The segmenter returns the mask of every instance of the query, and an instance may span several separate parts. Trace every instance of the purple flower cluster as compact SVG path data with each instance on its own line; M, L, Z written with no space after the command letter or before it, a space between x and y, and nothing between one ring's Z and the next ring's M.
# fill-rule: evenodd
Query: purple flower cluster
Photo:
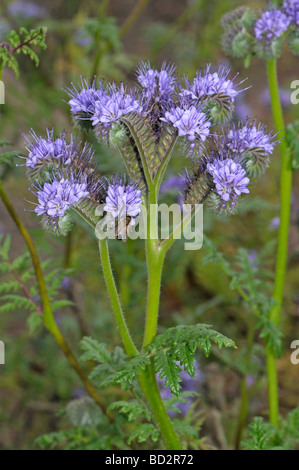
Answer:
M166 102L169 106L169 99L170 101L175 91L176 83L176 79L174 75L175 67L172 65L163 64L160 71L154 68L151 68L150 61L142 62L137 69L137 79L142 89L142 95L146 100L153 101L153 103L159 103L163 106Z
M37 186L37 193L38 203L34 211L39 215L49 216L51 218L55 219L63 216L69 207L89 195L87 188L87 183L79 182L74 178L70 180L62 178L59 180L55 180L50 183L46 183L42 186Z
M136 91L129 91L123 84L118 88L115 84L105 85L102 81L98 90L94 84L82 79L79 88L74 87L67 90L70 97L69 103L72 113L76 119L87 121L99 131L99 135L104 137L109 135L112 124L126 115L131 114L144 117L151 126L158 141L166 123L175 128L178 134L187 144L190 155L195 151L200 150L202 144L209 135L212 117L209 113L208 101L225 100L225 113L231 108L235 98L242 90L237 90L233 80L228 78L229 69L222 67L216 73L210 73L210 66L203 72L198 72L193 82L189 82L186 78L181 84L175 76L175 66L164 63L160 69L152 68L149 62L141 62L136 72L137 86Z
M185 81L185 89L182 89L182 95L190 97L193 100L198 100L205 97L210 96L217 94L222 94L228 96L231 102L233 102L235 98L242 90L237 90L234 83L234 79L229 79L228 76L230 69L225 69L227 68L221 66L218 71L219 72L210 73L211 66L209 65L204 72L197 72L196 76L193 81L194 82Z
M283 4L283 9L284 13L288 16L291 22L298 25L299 27L299 0L285 0Z
M249 189L247 187L250 181L246 174L246 172L240 163L236 163L233 159L228 158L223 160L217 160L207 164L207 171L212 177L215 187L216 192L226 204L229 200L233 207L235 204L235 200L243 193L249 193Z
M256 22L255 29L255 35L257 39L261 40L265 40L266 42L270 42L276 37L281 37L283 33L287 30L291 22L290 18L284 13L278 9L277 10L265 11L260 19Z
M171 123L178 131L179 137L186 136L189 141L193 142L196 138L198 136L203 143L209 134L209 130L211 123L207 121L207 117L205 113L199 111L194 105L186 109L178 107L174 108L169 111L166 111L165 116L160 120Z
M95 110L95 104L97 100L101 100L105 94L102 84L100 88L96 89L94 81L91 85L89 80L81 78L81 83L78 89L72 84L73 88L69 88L66 90L71 98L68 102L70 106L72 114L77 117L85 119L89 119Z
M229 148L235 152L241 153L247 150L258 149L263 151L267 155L272 154L274 149L275 144L273 140L273 136L265 132L264 126L249 125L247 124L242 127L236 128L231 129L228 134L228 144Z
M93 126L102 125L105 127L110 127L111 123L118 120L124 115L131 113L135 113L140 114L142 111L142 107L140 102L136 100L134 95L128 93L123 85L119 88L112 86L109 92L103 93L101 99L96 99L94 113L91 118Z
M105 201L105 205L104 210L115 218L131 217L131 225L134 225L134 218L140 213L141 209L143 190L139 188L137 183L133 184L123 182L121 178L116 178L110 182L107 187L107 195Z
M130 113L135 113L140 114L142 111L142 106L140 100L136 99L136 94L127 91L123 84L119 88L114 84L106 88L101 84L99 89L96 89L95 82L91 85L89 81L82 79L79 90L75 87L67 90L70 97L69 103L72 113L77 119L90 120L93 126L100 127L105 135L105 129L109 128L111 124L119 119L123 116Z
M30 133L32 140L26 137L26 147L28 154L25 165L31 169L35 169L37 165L49 161L56 161L58 165L62 164L65 165L69 165L72 161L76 161L82 164L87 161L90 162L93 156L93 153L88 145L86 144L81 148L80 144L74 141L72 134L70 136L70 141L66 142L66 134L64 133L59 137L55 139L53 130L47 130L47 134L46 138L38 137L34 131Z

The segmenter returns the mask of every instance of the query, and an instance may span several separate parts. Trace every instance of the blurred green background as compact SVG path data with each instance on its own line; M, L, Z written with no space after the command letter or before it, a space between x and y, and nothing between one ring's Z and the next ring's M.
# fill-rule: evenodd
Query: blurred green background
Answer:
M224 55L220 47L221 31L219 21L224 12L243 4L255 8L264 8L267 2L259 1L241 2L234 0L151 0L144 2L144 9L134 18L135 0L62 0L17 2L2 0L0 10L0 43L8 30L28 27L47 26L47 50L40 53L40 65L37 69L25 57L20 60L20 79L7 69L3 74L6 92L6 103L0 109L0 139L11 142L13 149L20 153L25 153L23 134L33 128L38 135L43 135L46 128L55 128L58 132L73 129L64 88L79 82L80 77L103 77L108 80L133 82L135 66L143 58L158 67L165 60L175 62L178 74L193 76L195 71L208 63L229 65L240 81L248 77L245 86L251 87L237 100L234 118L238 120L250 116L273 126L267 89L265 63L256 58L246 71L241 60L230 61ZM201 262L206 250L186 252L179 241L168 255L164 273L160 319L161 328L180 322L190 323L198 321L210 324L237 343L239 350L211 357L208 362L200 356L198 365L202 374L198 389L201 395L197 407L205 421L201 433L209 436L208 443L221 449L232 444L239 401L239 377L232 365L245 340L247 331L247 312L219 269L212 265L202 266ZM27 322L28 314L21 309L14 312L0 314L0 338L6 345L6 364L0 367L0 449L35 449L34 439L44 433L63 428L68 425L68 415L56 416L71 399L84 395L82 386L51 337L42 327L30 334ZM7 175L5 187L22 219L30 230L43 260L50 260L52 267L71 268L72 272L63 278L59 297L72 299L75 306L57 311L57 322L77 353L79 339L86 334L112 345L121 343L113 321L98 260L96 241L83 225L77 224L70 240L59 239L41 230L37 216L23 210L31 207L24 199L31 199L24 168L17 167ZM241 245L252 252L252 256L265 244L277 238L279 160L275 154L270 168L253 189L239 214L232 217L214 217L205 209L204 233L228 256L233 256ZM298 366L291 365L289 344L298 337L299 325L299 201L298 174L295 174L290 241L289 264L283 313L284 353L279 363L281 406L283 414L298 405ZM138 244L113 242L111 251L123 302L130 314L129 323L134 337L141 340L146 284L142 246ZM286 50L279 62L279 76L282 100L288 123L298 117L298 106L290 104L291 82L298 78L298 61ZM95 143L100 168L103 174L123 171L120 155ZM0 235L12 234L12 259L24 251L24 244L0 202ZM250 415L263 414L266 407L266 391L264 375L260 372L252 379L256 389L250 407ZM185 158L177 152L168 171L169 175L182 170L186 164ZM171 192L161 196L166 200L175 200L178 194ZM257 358L262 372L264 359L261 353ZM274 266L274 253L270 262Z

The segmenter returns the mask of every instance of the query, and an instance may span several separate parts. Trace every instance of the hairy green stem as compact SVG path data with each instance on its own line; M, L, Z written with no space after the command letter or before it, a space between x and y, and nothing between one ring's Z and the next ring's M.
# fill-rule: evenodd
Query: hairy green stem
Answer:
M182 448L171 421L168 415L163 401L161 398L159 389L157 383L154 368L154 363L147 367L143 373L138 377L139 381L140 387L152 410L154 419L159 428L167 450L181 450Z
M157 329L159 308L161 284L162 272L165 254L159 249L158 226L158 208L155 188L149 192L149 200L147 218L146 254L148 274L147 305L147 311L143 344L143 348L147 347L151 344L157 333Z
M141 389L152 410L153 416L161 432L162 437L167 449L174 450L180 450L181 446L177 437L170 419L166 410L157 385L154 369L154 364L146 368L138 378ZM127 354L131 357L139 353L135 346L130 335L122 310L112 271L107 242L106 240L100 240L99 245L103 272L114 314L120 333ZM160 288L160 282L156 289L149 292L154 295L155 299L150 301L152 316L148 317L148 321L151 326L150 331L152 333L151 337L153 340L156 334ZM162 266L160 266L160 280L161 276ZM152 323L152 318L155 321Z
M157 192L155 186L149 193L147 221L146 255L147 260L148 274L147 309L143 346L145 350L155 339L157 332L161 285L162 271L166 251L160 250L158 232L158 217ZM145 396L151 407L155 420L160 428L161 434L167 449L172 450L180 450L181 446L175 431L166 410L157 385L153 361L151 366L147 367L139 378L139 384Z
M107 240L106 239L102 240L99 240L99 247L101 259L103 273L112 306L116 322L119 329L122 340L127 354L131 357L138 354L138 351L132 339L128 328L126 322L122 309L114 278L111 265Z
M279 90L277 75L277 67L276 60L269 60L267 64L269 86L273 115L276 131L279 135L281 141L279 146L281 158L280 185L280 222L276 263L275 279L273 297L276 303L272 309L269 318L278 326L280 322L287 264L288 244L290 220L292 180L292 163L291 154L285 139L285 127L282 109L280 101ZM269 400L269 412L270 420L273 425L278 426L279 416L278 382L277 373L277 360L271 349L267 345L266 350Z
M55 322L46 284L38 254L31 236L16 212L5 191L1 182L0 183L0 197L9 214L16 225L26 244L31 257L35 272L42 303L43 315L43 320L46 327L54 337L57 343L64 353L69 362L76 372L82 381L87 391L90 395L99 405L110 421L113 422L114 418L112 414L107 411L107 407L102 398L92 384L89 382L85 373L81 367L61 333Z

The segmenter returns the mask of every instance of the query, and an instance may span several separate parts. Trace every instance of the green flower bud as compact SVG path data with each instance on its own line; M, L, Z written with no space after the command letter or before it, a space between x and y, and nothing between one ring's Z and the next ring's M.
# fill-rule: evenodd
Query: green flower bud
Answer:
M116 148L122 145L125 140L127 137L127 133L125 128L123 124L119 123L114 123L109 133L109 142L112 147Z

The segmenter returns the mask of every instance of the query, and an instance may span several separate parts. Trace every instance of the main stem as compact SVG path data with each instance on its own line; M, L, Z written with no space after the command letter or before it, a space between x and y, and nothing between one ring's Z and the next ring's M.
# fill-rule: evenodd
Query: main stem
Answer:
M159 244L158 231L157 194L156 189L154 186L149 193L149 203L147 221L146 255L147 259L148 275L147 309L144 338L143 343L143 349L146 349L155 339L157 332L161 285L162 272L165 254L160 248ZM163 440L168 450L180 450L181 446L160 394L156 379L153 360L151 365L146 368L144 372L139 378L139 384L145 396L151 407L155 419L160 429Z
M291 154L285 139L286 134L283 114L280 101L279 90L277 75L277 67L276 60L268 60L267 66L269 87L274 121L276 130L281 140L279 147L281 158L280 185L280 222L276 263L275 281L274 286L273 298L276 302L270 313L270 320L279 325L280 321L287 264L288 245L290 221L291 201L292 179L292 165ZM270 348L267 345L266 352L268 383L269 403L269 412L270 420L273 425L278 426L279 418L278 380L277 373L277 359Z

